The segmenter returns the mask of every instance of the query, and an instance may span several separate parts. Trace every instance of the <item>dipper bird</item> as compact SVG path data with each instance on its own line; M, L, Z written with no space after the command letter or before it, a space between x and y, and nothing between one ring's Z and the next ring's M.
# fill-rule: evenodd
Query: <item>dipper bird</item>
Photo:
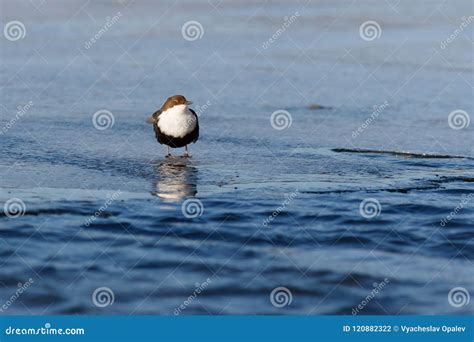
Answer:
M185 147L185 152L184 157L190 157L187 145L191 143L195 143L198 139L199 135L199 128L198 117L194 110L190 109L189 106L192 102L187 100L183 95L175 95L168 98L160 109L155 112L146 120L153 125L157 141L161 144L167 145L167 153L166 157L171 157L170 148L176 148Z

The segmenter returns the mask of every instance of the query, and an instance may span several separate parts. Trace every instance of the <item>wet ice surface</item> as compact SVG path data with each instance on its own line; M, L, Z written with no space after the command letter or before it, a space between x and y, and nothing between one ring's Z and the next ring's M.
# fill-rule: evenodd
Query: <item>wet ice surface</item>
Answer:
M447 302L448 291L459 285L474 293L472 268L474 212L471 199L443 228L439 224L474 191L474 136L472 127L455 131L448 126L448 114L459 108L473 114L472 93L471 28L443 50L438 45L457 27L470 6L464 1L445 3L436 11L430 3L400 3L395 14L388 4L328 2L309 4L219 4L215 10L207 1L199 4L109 4L74 2L60 10L44 2L41 14L28 3L5 2L2 21L20 19L28 29L25 40L1 43L1 128L14 117L17 106L33 101L33 107L0 138L1 202L20 197L27 207L24 217L8 218L0 211L0 305L15 293L18 282L35 281L4 313L172 314L209 277L210 284L181 314L348 314L372 292L374 282L390 281L360 314L459 314L472 312L472 304L457 309ZM192 159L166 158L145 118L169 95L181 92L200 106L210 103L200 116L201 139L191 147ZM367 43L358 36L360 22L375 18L383 28L380 39ZM205 29L202 39L190 43L181 37L181 25L188 20L199 20ZM292 291L292 304L281 309L270 304L270 292L281 285ZM92 114L101 109L111 110L115 118L114 126L101 132L92 125ZM92 303L92 292L103 285L113 289L115 302L102 309ZM270 113L282 109L292 113L292 126L280 131L270 126ZM265 51L261 46L296 10L301 17ZM88 50L83 46L118 10L124 16ZM186 219L181 206L189 197L201 200L204 210L201 216ZM374 218L364 218L358 208L364 199L377 199L382 212ZM352 134L384 100L390 104L355 139ZM101 216L86 227L87 220L109 202ZM308 108L314 104L330 107L316 110ZM279 212L271 222L265 221L273 212Z

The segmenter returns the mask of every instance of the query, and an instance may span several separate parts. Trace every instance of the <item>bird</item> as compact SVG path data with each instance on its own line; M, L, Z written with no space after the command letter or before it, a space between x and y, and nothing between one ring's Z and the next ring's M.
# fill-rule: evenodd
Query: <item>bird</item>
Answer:
M167 152L166 157L171 157L170 148L178 148L185 147L184 158L191 157L188 150L188 145L197 141L199 137L199 126L198 117L195 111L188 107L193 103L187 100L183 95L173 95L166 100L160 109L153 113L146 121L152 124L154 129L155 135L158 142L167 146Z

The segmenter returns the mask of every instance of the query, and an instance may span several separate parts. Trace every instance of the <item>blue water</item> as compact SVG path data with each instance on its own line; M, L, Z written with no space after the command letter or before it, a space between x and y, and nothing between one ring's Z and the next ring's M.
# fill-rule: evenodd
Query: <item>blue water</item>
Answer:
M460 307L449 305L448 292L458 286L473 294L474 222L474 124L456 131L448 125L448 113L463 109L473 119L472 25L443 50L439 44L457 28L470 8L466 1L450 1L437 7L431 2L288 2L277 4L236 2L156 3L124 1L116 4L75 1L59 7L51 3L3 1L2 22L21 20L26 28L26 38L16 41L1 40L1 127L10 126L0 137L0 205L14 198L24 202L22 217L10 217L0 210L0 309L30 277L34 282L0 314L172 314L188 300L179 314L350 314L372 292L375 283L387 282L385 287L360 310L360 314L472 314L472 302ZM201 137L187 160L179 157L181 150L168 160L145 119L171 94L184 94L200 112ZM377 20L383 31L378 39L368 42L359 37L359 25L366 20ZM181 35L182 24L192 19L201 22L203 38L187 42ZM114 125L104 131L94 128L92 115L103 108L113 113ZM114 303L103 308L93 304L93 290L106 286L113 291ZM280 109L291 113L290 127L277 131L270 123L271 114ZM279 286L291 292L291 304L284 306L272 305L270 293ZM266 50L261 47L295 11L300 15ZM84 46L119 10L122 15L88 50ZM385 100L389 104L357 136L353 134ZM364 199L378 204L374 218L359 210ZM191 198L198 209L196 218L183 211ZM19 108L32 101L32 107L11 125ZM189 302L189 297L206 281L206 288Z

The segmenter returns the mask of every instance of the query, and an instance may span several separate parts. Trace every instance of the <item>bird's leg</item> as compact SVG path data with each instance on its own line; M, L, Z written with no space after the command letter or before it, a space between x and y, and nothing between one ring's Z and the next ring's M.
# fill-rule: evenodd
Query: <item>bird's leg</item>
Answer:
M185 150L184 157L188 158L192 156L189 154L189 153L187 145L185 145Z
M167 158L172 157L172 156L170 152L170 148L171 147L167 146L167 153L165 157Z

